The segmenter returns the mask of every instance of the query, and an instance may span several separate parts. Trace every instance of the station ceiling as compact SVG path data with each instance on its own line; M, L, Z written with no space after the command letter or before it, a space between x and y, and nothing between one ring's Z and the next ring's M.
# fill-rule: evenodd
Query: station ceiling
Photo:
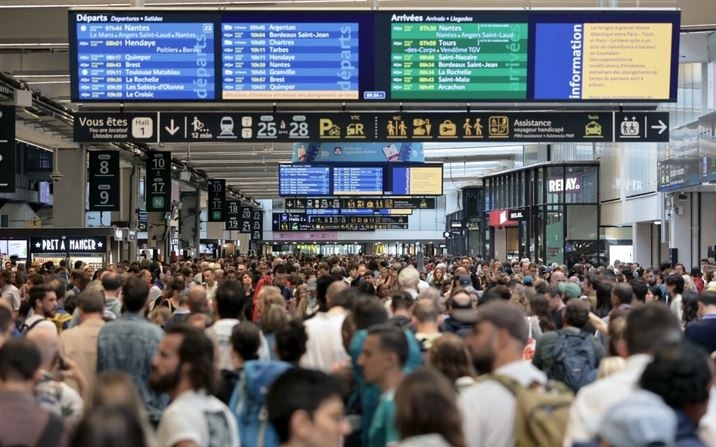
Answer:
M67 25L67 9L73 7L95 9L140 6L151 8L248 8L335 9L340 8L413 10L419 8L459 9L482 8L561 8L636 7L682 8L682 28L689 33L682 36L681 60L685 62L704 62L716 59L716 40L711 30L716 29L716 11L711 0L690 0L681 2L670 0L484 0L451 0L447 3L430 0L383 0L374 2L349 0L231 1L147 0L124 1L102 0L1 0L0 5L0 71L25 83L32 89L75 110L82 105L69 103L69 67ZM211 178L224 178L243 193L255 199L278 198L277 166L281 162L291 162L292 144L194 143L163 144L160 149L171 150L173 156L193 168L203 170ZM444 162L444 191L457 189L477 182L480 177L517 166L521 163L522 146L445 143L425 143L425 159ZM30 141L49 147L71 145L69 134L61 129L51 119L20 113L25 126L36 131L27 133L42 141ZM49 129L46 136L41 135L43 129Z

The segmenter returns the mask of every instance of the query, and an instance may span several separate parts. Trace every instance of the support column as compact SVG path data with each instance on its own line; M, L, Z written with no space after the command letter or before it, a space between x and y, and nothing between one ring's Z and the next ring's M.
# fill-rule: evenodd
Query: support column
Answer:
M86 185L87 173L86 150L82 144L79 148L56 148L54 172L52 176L59 179L54 181L53 192L53 227L86 227Z
M652 223L637 222L633 224L632 229L633 251L633 260L643 266L648 267L654 264L652 257L651 259L652 252L651 229Z
M136 230L138 225L138 218L137 214L138 204L139 178L139 167L134 163L126 162L122 160L120 163L120 210L116 212L112 212L111 219L112 224L124 229ZM125 239L121 244L121 248L118 261L122 261L127 260L131 262L135 260L137 255L137 244L136 240L129 240Z
M691 207L689 198L690 194L686 192L685 197L677 193L673 193L672 198L672 205L669 218L670 242L669 248L678 248L678 261L688 265L691 261L692 231Z

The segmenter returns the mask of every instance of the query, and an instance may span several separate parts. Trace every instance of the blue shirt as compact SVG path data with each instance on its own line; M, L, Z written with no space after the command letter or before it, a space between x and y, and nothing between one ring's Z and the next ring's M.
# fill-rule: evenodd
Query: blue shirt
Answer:
M692 321L686 326L684 334L686 338L704 348L709 353L716 351L716 314L707 314L700 320Z
M158 394L151 390L149 384L152 360L163 337L163 331L157 326L151 323L139 314L125 312L120 318L103 326L98 337L97 360L97 374L104 371L117 370L128 373L133 380L147 408L151 421L156 423L160 420L162 412L168 403L168 396Z

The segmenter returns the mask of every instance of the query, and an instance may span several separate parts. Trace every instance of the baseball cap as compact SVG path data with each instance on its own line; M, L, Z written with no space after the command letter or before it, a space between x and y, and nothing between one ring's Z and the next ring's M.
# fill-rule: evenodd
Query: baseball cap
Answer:
M612 406L602 422L598 431L599 437L606 441L611 445L622 447L645 447L651 445L674 446L677 428L677 419L673 410L665 404L658 395L644 390L637 390L628 398Z
M572 282L567 281L559 283L559 290L564 294L567 299L579 298L582 292L580 286Z
M529 286L533 285L534 281L533 277L530 275L525 275L522 281L524 286Z
M472 281L470 277L466 275L464 275L459 278L458 283L460 287L464 288L471 287L473 286Z

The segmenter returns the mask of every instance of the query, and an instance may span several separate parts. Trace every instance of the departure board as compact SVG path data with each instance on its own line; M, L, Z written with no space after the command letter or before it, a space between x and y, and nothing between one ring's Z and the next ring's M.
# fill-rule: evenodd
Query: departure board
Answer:
M281 164L279 167L279 194L283 196L298 195L307 196L311 195L322 196L330 195L330 168L325 166L316 167L305 165L297 165Z
M222 23L223 99L284 99L355 100L359 98L358 67L359 52L358 23L247 23Z
M185 21L168 20L167 14L135 14L103 12L90 14L76 14L74 22L70 24L75 34L75 42L72 67L77 81L72 86L76 91L71 95L81 101L124 100L130 101L179 100L215 100L214 25L208 17L204 22L199 14Z
M335 195L383 195L383 166L375 167L335 167L333 170L333 190Z
M527 79L528 23L462 23L427 22L423 23L391 23L391 99L462 99L469 98L492 99L525 99L527 92Z
M420 10L410 11L258 9L243 10L161 10L127 9L85 11L72 9L68 12L71 98L74 102L113 102L212 101L299 102L489 102L654 102L677 101L680 13L677 9L543 9L533 10ZM330 126L325 132L338 132Z

